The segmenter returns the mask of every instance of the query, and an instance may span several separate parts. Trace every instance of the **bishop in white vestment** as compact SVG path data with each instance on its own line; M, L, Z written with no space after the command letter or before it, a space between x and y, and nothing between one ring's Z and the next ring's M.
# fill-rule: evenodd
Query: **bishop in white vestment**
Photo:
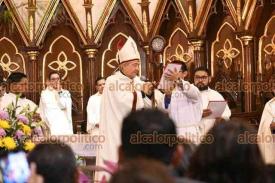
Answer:
M71 96L69 91L61 88L59 81L60 81L60 77L58 73L54 72L50 74L49 78L51 83L46 89L42 91L39 105L41 118L47 123L50 129L50 134L53 135L69 135L73 134L72 117L72 103Z
M274 122L275 122L275 97L266 103L266 104L262 114L261 120L258 131L258 143L264 159L267 164L275 164L275 134L272 134L270 127L271 123Z
M134 40L130 36L122 48L118 51L119 59L120 67L119 65L120 70L113 75L107 78L101 101L101 111L99 127L100 135L105 136L105 140L103 144L102 148L98 149L96 165L103 166L105 160L117 163L118 159L118 149L121 143L121 137L120 137L123 119L129 112L144 108L144 102L142 97L141 90L143 88L143 84L137 76L139 72L140 62L140 55L138 51L137 46ZM95 179L99 180L102 178L103 174L97 174Z

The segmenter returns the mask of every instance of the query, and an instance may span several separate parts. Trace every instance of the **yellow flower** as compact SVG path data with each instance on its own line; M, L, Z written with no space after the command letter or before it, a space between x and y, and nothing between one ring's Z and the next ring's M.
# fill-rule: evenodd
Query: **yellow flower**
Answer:
M3 143L5 148L9 150L12 150L16 148L16 144L13 138L9 137L6 137L2 139L2 143Z
M9 129L10 127L10 123L9 125L8 121L4 120L0 120L0 127L4 129Z
M1 148L4 147L3 139L1 137L0 142L0 146Z
M27 140L24 144L24 149L27 151L31 151L35 146L35 144L29 140Z
M23 131L26 135L31 135L31 128L27 125L22 124L21 126Z

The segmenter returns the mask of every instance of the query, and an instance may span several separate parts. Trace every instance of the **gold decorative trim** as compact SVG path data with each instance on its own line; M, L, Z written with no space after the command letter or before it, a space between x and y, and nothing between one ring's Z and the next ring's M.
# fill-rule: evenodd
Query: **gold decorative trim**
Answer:
M35 61L37 59L37 55L40 53L37 51L31 51L27 52L31 61Z
M204 1L206 0L202 1L203 4L201 6L197 15L195 19L195 24L194 22L195 29L199 30L198 31L198 36L201 36L203 32L204 28L205 27L209 12L211 8L213 1L213 0ZM202 12L203 14L203 9L205 9L205 13L203 16Z
M45 82L45 64L46 60L45 60L48 54L52 53L52 48L55 43L60 39L64 39L71 45L73 49L73 53L76 53L79 59L80 75L80 80L81 84L83 83L82 70L82 62L81 55L76 51L73 43L66 37L62 35L61 35L55 39L51 44L48 53L47 51L43 58L43 72L42 70L43 78L43 85ZM58 64L59 68L58 66L57 70L60 69L65 71L65 73L68 73L68 69L66 72L66 64L71 62L73 61L68 61L57 63L59 61L52 61L48 66L54 62ZM58 59L61 55L61 53L64 57L64 53L66 57L66 55L64 51L61 51L58 56ZM51 69L56 70L56 69L50 67ZM76 66L74 62L73 64ZM62 77L63 79L66 77ZM65 58L64 60L66 60Z
M238 23L240 26L242 22L241 13L242 9L241 11L241 1L239 0L237 0L237 17Z
M250 8L249 9L247 17L245 23L245 30L248 30L249 28L249 26L251 22L254 11L256 7L257 1L255 0L251 2L253 3L252 4Z
M192 61L193 57L189 53L184 51L183 47L179 44L178 44L176 48L175 54L172 55L167 58L167 61L172 62L174 60L179 60L183 62L187 63L191 61Z
M57 60L53 61L48 64L48 66L51 70L58 71L62 70L66 72L65 73L63 77L62 78L63 80L67 77L68 71L71 71L75 69L77 65L72 61L68 60L66 53L63 51L61 51L58 55ZM66 66L69 64L73 65L70 67ZM57 64L57 67L52 66L54 65ZM62 58L63 56L63 60Z
M259 74L262 74L263 69L262 64L262 54L263 40L265 37L269 37L267 36L267 32L272 21L275 21L275 15L273 15L268 21L266 25L265 24L264 35L261 36L259 40L259 46L258 55L259 53L258 59L259 57L258 63L258 67L259 65L258 70Z
M243 36L240 38L244 41L244 45L247 46L252 39L253 41L253 36Z
M198 50L199 51L203 49L203 47L202 47L204 43L204 41L203 40L200 40L196 41L191 41L192 46L193 44L194 50Z
M193 16L193 12L192 5L189 5L188 11L189 15L188 20L189 18L189 23L190 31L193 32L194 28L193 18L194 20Z
M101 75L104 76L105 76L104 73L104 67L105 55L108 51L112 51L111 48L111 46L113 42L118 36L122 36L126 38L127 40L128 36L123 33L120 32L116 34L110 41L106 50L105 49L102 55L101 66ZM114 67L112 63L114 62L118 64L118 54L116 54L116 58L114 58L108 61L107 63L108 67L115 69L117 67Z
M232 17L235 24L236 25L238 25L237 16L236 18L237 13L231 0L225 0L225 2L226 2L228 7L231 14L231 18Z
M184 53L183 47L180 45L177 46L177 50L179 51L179 49L183 50L181 53L182 54L179 54L180 52L177 54L177 53L174 55L170 56L166 56L166 53L169 48L171 48L172 44L171 42L174 36L178 31L182 33L186 38L187 36L187 34L180 28L178 28L174 30L169 39L169 43L165 48L163 54L164 59L163 62L165 66L166 64L166 60L168 60L173 56L180 57L180 59L182 59L186 57L187 58L186 54L187 55L189 56L187 57L191 57L191 61L193 57L188 54L185 52ZM190 61L188 58L188 62Z
M110 16L115 5L117 0L108 0L107 5L106 3L106 7L103 11L103 12L100 17L96 26L95 25L94 34L95 38L94 42L97 43L99 40L104 31L105 26Z
M267 44L264 48L264 52L268 55L275 55L275 33L272 38L271 43Z
M190 27L190 25L189 27L190 23L187 16L182 4L181 5L181 1L179 0L175 0L176 5L177 5L179 10L182 17L182 19L188 33L189 33L191 32Z
M216 43L220 42L220 34L223 28L226 28L224 27L229 26L233 31L234 32L237 30L234 27L234 26L227 22L224 22L219 29L217 33L217 36L215 40L211 45L211 75L213 78L215 74L214 65L215 56L214 51L214 47ZM242 60L244 60L244 56L243 51L244 47L242 42L236 35L236 39L240 42L242 51ZM244 62L242 62L242 68L244 68Z
M121 0L121 1L125 8L128 14L133 22L134 25L139 35L143 42L144 40L145 42L146 36L146 35L144 31L143 26L136 14L131 5L129 1L130 0Z
M90 59L96 58L95 57L98 51L98 49L86 49L85 52L88 56L89 60Z
M244 21L246 17L249 10L249 7L251 3L251 0L247 0L246 2L245 0L245 3L242 14L242 20Z
M2 66L3 71L9 72L8 73L8 75L12 74L10 73L16 71L21 67L15 62L12 62L10 56L6 53L5 53L1 56L0 63L1 68ZM14 70L13 68L12 70L11 66L15 66ZM7 61L7 62L3 60L6 59Z
M51 0L46 11L44 16L43 17L37 30L36 33L35 38L37 47L41 42L42 40L44 35L46 34L47 28L54 14L59 3L59 0Z
M228 39L227 38L223 46L223 49L219 49L221 50L217 51L216 56L217 57L221 59L223 59L224 65L225 65L227 69L231 67L233 59L237 57L240 53L241 52L237 49L233 47L232 48L232 44L230 40Z
M25 60L22 54L20 53L19 52L16 46L10 39L6 37L2 37L0 40L0 44L1 42L1 41L5 40L9 42L11 44L12 44L16 51L15 55L19 55L21 57L23 64L23 69L24 73L26 73L25 62ZM19 65L18 64L14 62L10 62L11 64L15 63L15 65ZM9 60L10 59L9 55L6 53L4 54L3 55L7 54L5 55L8 55ZM3 56L1 57L1 61L2 63L2 58ZM8 72L7 69L6 71ZM20 66L19 67L20 69ZM3 69L4 71L4 68ZM10 75L10 72L9 73Z

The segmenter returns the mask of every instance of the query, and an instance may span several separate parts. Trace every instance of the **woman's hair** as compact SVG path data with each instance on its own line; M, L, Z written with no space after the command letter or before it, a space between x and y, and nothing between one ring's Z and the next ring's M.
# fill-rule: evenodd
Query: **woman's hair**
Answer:
M43 176L44 180L44 183L76 183L78 178L77 173L77 167L75 158L74 154L72 150L68 145L58 142L49 142L49 141L37 145L30 153L28 156L29 163L34 162L37 166L37 173Z
M169 173L169 171L166 166L162 163L158 161L150 159L137 158L139 159L131 160L129 161L124 164L122 164L120 169L112 176L110 183L174 183L173 179Z
M230 120L231 121L219 123L212 128L208 133L206 137L212 136L214 142L210 143L203 141L191 158L191 163L187 175L188 176L194 179L214 183L242 183L247 182L251 183L266 182L263 176L264 172L264 163L258 146L256 140L256 131L253 131L250 127L243 123Z

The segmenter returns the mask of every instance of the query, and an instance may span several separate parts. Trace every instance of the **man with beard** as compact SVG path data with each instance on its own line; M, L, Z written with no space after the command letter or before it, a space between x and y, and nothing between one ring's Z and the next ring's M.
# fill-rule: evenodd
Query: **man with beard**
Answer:
M202 120L204 126L204 130L203 134L207 132L208 130L212 128L216 120L220 120L220 118L216 119L206 119L204 118L210 115L211 115L212 111L209 109L207 109L207 108L209 101L223 101L225 100L222 95L218 92L214 90L209 87L209 83L211 82L211 77L209 72L207 68L203 67L198 67L200 68L195 69L194 76L194 83L200 91L201 93L203 105L203 109ZM223 119L227 120L230 118L231 114L231 112L227 104L226 107L221 117Z

